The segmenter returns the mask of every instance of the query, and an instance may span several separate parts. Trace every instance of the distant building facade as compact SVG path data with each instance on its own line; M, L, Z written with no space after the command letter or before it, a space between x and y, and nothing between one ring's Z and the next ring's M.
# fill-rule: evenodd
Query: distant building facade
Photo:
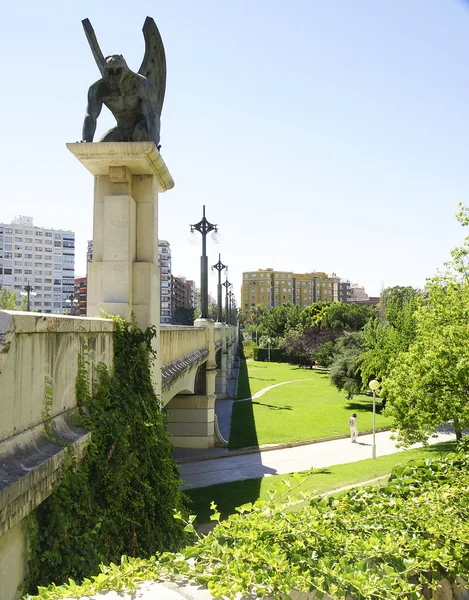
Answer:
M368 306L374 306L378 304L380 299L379 297L370 297L365 291L364 287L360 286L357 282L351 285L351 295L350 300L351 302Z
M68 230L58 230L34 226L32 217L21 216L9 223L0 223L0 287L7 287L16 293L18 307L22 299L21 293L27 285L32 287L30 302L31 309L44 313L64 314L67 310L67 302L74 293L75 245L75 232Z
M158 240L158 262L160 269L160 300L161 304L160 315L160 324L170 324L172 315L172 284L171 261L171 256L170 243L165 240Z
M87 316L87 277L76 277L74 281L74 294L76 305L74 309L73 314L80 316Z
M350 282L340 278L335 274L329 275L323 272L313 272L301 274L285 271L276 271L272 269L260 269L256 271L243 272L243 279L241 291L241 312L247 312L249 308L257 304L262 304L268 307L275 307L287 303L292 303L304 308L316 302L322 301L331 302L350 302Z

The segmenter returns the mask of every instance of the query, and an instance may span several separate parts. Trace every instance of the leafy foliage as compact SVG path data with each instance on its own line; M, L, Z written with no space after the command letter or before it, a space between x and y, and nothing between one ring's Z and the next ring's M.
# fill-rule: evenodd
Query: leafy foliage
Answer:
M269 499L246 504L237 509L239 514L219 523L214 531L176 554L165 553L157 559L137 560L124 558L121 566L103 567L101 574L80 586L71 581L69 586L41 591L41 600L54 600L72 592L77 596L107 589L123 590L149 579L186 577L208 587L215 598L234 598L238 593L257 597L288 598L291 591L314 592L336 600L352 597L356 600L394 600L399 597L417 599L438 588L442 579L467 585L469 574L469 457L467 448L440 461L420 460L394 468L387 486L382 488L357 488L334 498L311 498L304 508L294 511L298 496L286 496L295 489L288 489L277 498L272 492ZM184 523L187 532L195 533L193 516L186 519L177 511L175 517ZM221 519L216 505L212 503L212 521ZM303 476L295 474L297 489L306 480Z
M114 364L111 373L102 363L99 367L99 383L95 395L90 395L86 372L86 354L80 357L76 391L81 414L77 419L78 424L92 432L92 441L81 464L70 463L64 470L60 484L51 496L37 508L31 520L31 543L29 591L50 582L87 577L97 572L100 562L120 561L121 555L148 556L162 550L176 550L184 540L183 528L171 517L174 509L184 512L183 499L178 487L179 476L173 459L162 410L153 390L150 371L152 353L151 342L156 333L154 327L144 331L117 318L114 338Z
M17 298L16 293L12 289L5 287L0 287L0 309L5 310L16 310L16 304Z
M469 427L469 405L468 401L469 377L469 280L468 273L469 237L465 238L463 246L454 249L444 271L427 281L425 292L425 301L413 315L415 333L407 351L399 354L398 359L392 363L383 384L383 392L388 397L387 411L393 417L401 442L425 441L437 427L449 421L453 423L458 439L463 428ZM469 223L469 210L461 206L458 220L466 227Z
M365 352L356 360L361 372L363 385L366 386L371 379L381 379L388 374L401 352L405 352L415 338L416 332L416 312L423 302L423 297L420 291L411 287L401 287L397 286L383 291L380 302L380 316L377 315L364 326L364 342Z
M345 390L347 393L347 398L350 399L355 395L360 393L362 386L362 379L361 372L357 364L357 360L363 351L363 332L348 332L338 339L335 348L335 354L330 373L330 382L340 391Z

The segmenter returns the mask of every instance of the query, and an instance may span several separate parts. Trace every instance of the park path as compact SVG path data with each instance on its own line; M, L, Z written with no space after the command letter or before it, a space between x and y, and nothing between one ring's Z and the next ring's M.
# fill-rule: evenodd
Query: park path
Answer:
M372 457L372 434L359 436L357 444L352 444L349 438L344 438L279 449L265 449L244 454L232 453L231 455L227 452L216 457L184 462L177 465L183 482L182 489L204 487L217 484L303 471L313 468L321 468L358 461ZM401 450L391 438L391 431L376 433L376 456L382 456L391 454ZM429 440L430 444L455 440L453 432L444 432ZM422 444L414 444L411 448L418 448Z
M307 378L305 379L300 379L283 382L279 383L263 388L257 392L251 397L243 399L236 400L236 402L242 402L247 401L254 400L262 396L267 392L277 387L292 383L295 383L303 381L312 381L312 378Z

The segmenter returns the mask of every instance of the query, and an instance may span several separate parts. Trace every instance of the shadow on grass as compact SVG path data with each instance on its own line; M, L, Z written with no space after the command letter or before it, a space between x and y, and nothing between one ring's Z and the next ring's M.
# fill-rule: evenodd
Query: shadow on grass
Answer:
M363 397L362 400L355 398L354 401L349 401L346 406L347 410L352 411L369 412L373 412L373 406L371 397ZM382 414L383 410L382 401L377 399L376 404L376 414Z
M184 492L191 501L191 505L190 509L192 513L197 515L198 524L209 522L211 512L209 508L212 501L216 504L222 519L236 512L236 508L250 502L254 503L260 497L261 479L250 479L246 480L238 481L190 490ZM313 477L318 474L333 475L333 472L328 468L320 468L314 472ZM283 485L280 489L278 482L274 487L277 494L288 490ZM285 475L285 479L289 479L290 475Z
M230 435L229 444L229 449L258 446L258 441L253 410L253 406L250 400L245 402L235 402L233 406ZM237 399L251 398L252 394L249 381L248 366L245 361L241 361L238 379L238 388Z
M256 401L254 401L250 403L252 404L256 404L257 405L266 407L272 410L293 410L292 406L288 405L282 406L277 406L264 403Z

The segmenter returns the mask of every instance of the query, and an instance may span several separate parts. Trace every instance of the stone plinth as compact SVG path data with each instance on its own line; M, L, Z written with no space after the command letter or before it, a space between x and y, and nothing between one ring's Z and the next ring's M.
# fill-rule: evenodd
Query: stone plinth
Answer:
M143 329L151 325L157 326L158 335L154 345L158 355L160 311L160 276L158 264L158 193L172 188L174 183L162 158L153 142L102 142L66 144L68 148L95 178L93 224L93 260L88 266L88 316L99 316L103 314L118 315L127 320L134 314L139 326ZM153 375L156 394L161 394L161 365L156 363Z

